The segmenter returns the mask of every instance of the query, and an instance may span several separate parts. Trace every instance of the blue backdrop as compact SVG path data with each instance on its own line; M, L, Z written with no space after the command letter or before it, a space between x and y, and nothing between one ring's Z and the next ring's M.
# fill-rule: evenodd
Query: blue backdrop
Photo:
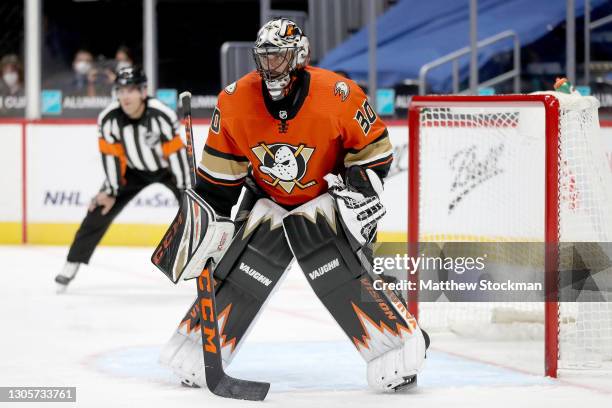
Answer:
M469 0L401 0L377 19L377 30L378 86L390 87L406 79L417 79L421 66L469 44ZM513 30L518 34L522 47L544 36L566 19L566 0L479 0L478 15L478 38L483 39L505 30ZM323 68L346 71L354 80L367 80L368 70L368 27L361 30L326 55L319 64ZM428 83L436 92L450 91L451 78L450 64L429 72ZM483 66L495 55L513 48L512 40L508 39L482 49L479 53L479 66ZM463 80L468 76L469 58L463 58L460 62L460 70ZM576 0L576 18L584 15L584 0ZM608 0L591 0L592 9L604 4ZM564 55L565 48L559 51Z

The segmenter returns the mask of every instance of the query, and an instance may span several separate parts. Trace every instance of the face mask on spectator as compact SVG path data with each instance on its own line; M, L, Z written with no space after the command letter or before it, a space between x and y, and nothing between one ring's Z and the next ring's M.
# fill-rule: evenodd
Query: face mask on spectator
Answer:
M4 82L10 87L14 86L17 84L18 80L18 76L17 72L5 72L2 77Z
M92 66L91 62L85 61L77 61L74 66L75 71L79 74L83 75L87 74L90 70Z

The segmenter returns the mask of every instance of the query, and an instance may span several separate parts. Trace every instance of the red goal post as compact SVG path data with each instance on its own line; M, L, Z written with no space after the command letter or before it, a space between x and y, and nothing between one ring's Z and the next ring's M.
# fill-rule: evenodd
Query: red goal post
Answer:
M445 95L433 96L414 96L409 107L409 156L408 221L408 239L410 246L411 255L416 256L419 242L426 240L423 236L424 232L420 230L422 205L422 177L421 146L423 129L439 128L441 133L449 129L472 128L478 126L480 130L497 126L508 127L519 126L520 117L514 122L504 119L503 123L496 123L495 106L505 109L537 107L543 107L545 142L544 203L542 217L544 221L544 230L539 240L545 243L545 285L546 299L544 307L545 374L552 377L557 377L559 354L559 319L558 284L559 280L558 263L560 235L560 182L561 140L562 104L559 99L582 97L571 95L561 95L550 93L524 95L474 96ZM410 293L408 301L409 310L415 317L419 317L418 291ZM479 117L479 122L476 126L471 115L455 114L447 114L454 109L465 110L473 109ZM418 283L418 270L408 278ZM481 110L488 113L479 114Z

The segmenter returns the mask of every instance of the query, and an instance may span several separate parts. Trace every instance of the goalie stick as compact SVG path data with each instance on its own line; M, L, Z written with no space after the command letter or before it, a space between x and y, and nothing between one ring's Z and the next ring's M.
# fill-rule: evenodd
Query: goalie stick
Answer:
M207 386L211 392L221 397L247 400L260 401L264 400L270 387L269 383L244 380L234 378L226 374L223 369L216 308L215 304L214 283L212 276L211 262L209 259L197 280L197 287L199 310L200 316L206 380ZM191 182L191 186L195 186L195 158L193 152L193 138L191 108L191 92L182 92L180 96L184 118L187 143L187 151Z

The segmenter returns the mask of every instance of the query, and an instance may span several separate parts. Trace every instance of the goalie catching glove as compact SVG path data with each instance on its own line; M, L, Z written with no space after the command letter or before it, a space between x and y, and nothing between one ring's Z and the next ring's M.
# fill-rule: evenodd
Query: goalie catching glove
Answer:
M361 246L374 241L376 234L378 221L385 215L386 211L379 197L383 191L382 181L374 171L356 165L348 168L346 172L346 184L340 176L329 174L325 176L329 188L328 192L335 199L340 218L346 232Z
M185 193L178 213L152 256L151 260L173 283L177 283L181 277L186 280L198 277L208 259L212 258L216 265L229 246L234 232L234 225L230 218L221 216L192 189L187 189Z

